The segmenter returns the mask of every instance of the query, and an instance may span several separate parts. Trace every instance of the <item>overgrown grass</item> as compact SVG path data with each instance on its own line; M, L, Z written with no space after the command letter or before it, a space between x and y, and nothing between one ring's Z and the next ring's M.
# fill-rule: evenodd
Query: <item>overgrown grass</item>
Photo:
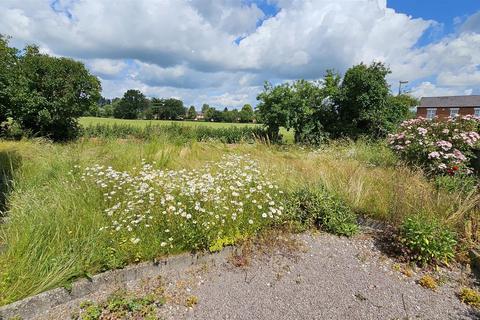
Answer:
M173 143L162 136L147 140L84 139L64 145L40 141L0 142L0 153L15 153L18 165L13 175L12 191L8 199L9 212L5 224L0 227L0 242L7 247L0 254L0 305L55 287L68 284L72 279L164 254L217 245L215 239L229 243L231 237L241 236L254 233L256 229L250 229L244 224L234 224L228 233L187 243L181 242L166 251L158 237L161 230L158 223L154 232L142 231L136 244L130 240L135 236L114 236L100 229L113 223L105 211L113 205L96 186L94 181L80 181L83 169L96 164L137 175L143 163L154 163L155 170L200 170L208 161L220 162L223 156L240 155L258 162L259 167L279 188L289 194L306 186L322 186L356 214L363 214L399 225L405 217L420 212L430 215L462 232L466 222L470 221L471 238L475 238L478 213L474 208L478 203L478 195L442 191L425 179L420 171L412 171L398 164L391 152L380 144L344 142L330 145L318 150L308 150L293 146L270 146L263 144L248 144L230 145L210 142L200 143L190 140L183 143ZM254 214L257 218L261 211L245 210L247 222Z

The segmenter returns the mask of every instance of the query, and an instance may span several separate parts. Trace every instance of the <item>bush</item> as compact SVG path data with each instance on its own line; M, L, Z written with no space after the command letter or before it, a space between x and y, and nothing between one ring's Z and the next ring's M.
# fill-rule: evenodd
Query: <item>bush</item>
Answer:
M434 263L447 263L454 258L455 247L457 242L455 234L439 222L424 215L419 214L406 218L400 229L400 240L405 248L409 258L418 262L423 265Z
M338 235L351 236L358 231L358 227L356 223L356 216L352 211L338 196L330 194L322 187L314 190L306 188L295 191L292 195L290 201L290 213L294 219L307 226L313 224L318 224L326 231Z
M479 146L480 142L480 135L478 134L480 126L480 118L469 116L464 116L451 119L447 121L430 120L422 118L414 119L403 122L398 133L389 137L390 145L402 159L411 164L420 166L431 174L444 174L448 175L465 174L469 174L473 171L470 167L471 161L474 156L473 150Z

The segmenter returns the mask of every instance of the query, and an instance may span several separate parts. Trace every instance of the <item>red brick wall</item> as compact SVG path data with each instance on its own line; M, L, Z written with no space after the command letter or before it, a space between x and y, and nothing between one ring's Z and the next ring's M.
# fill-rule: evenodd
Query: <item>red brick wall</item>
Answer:
M436 108L436 116L440 118L446 118L450 116L450 108L446 107L442 108ZM473 115L474 113L474 107L459 107L459 114L462 115ZM417 117L426 117L427 115L427 109L429 108L422 107L418 107L417 110Z

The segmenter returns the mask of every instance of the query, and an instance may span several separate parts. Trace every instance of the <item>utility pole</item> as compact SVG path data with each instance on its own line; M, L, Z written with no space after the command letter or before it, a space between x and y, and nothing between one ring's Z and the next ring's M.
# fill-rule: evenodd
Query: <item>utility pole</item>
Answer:
M399 88L398 95L401 95L402 91L401 90L403 84L407 84L409 82L407 81L401 81L400 79L399 84Z

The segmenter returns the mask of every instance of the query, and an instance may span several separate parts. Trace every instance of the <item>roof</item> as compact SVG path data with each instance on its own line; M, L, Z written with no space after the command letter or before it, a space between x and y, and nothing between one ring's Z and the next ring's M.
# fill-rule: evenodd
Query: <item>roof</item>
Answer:
M422 97L420 103L420 107L480 107L480 95L470 95L466 96L453 96L431 97Z

